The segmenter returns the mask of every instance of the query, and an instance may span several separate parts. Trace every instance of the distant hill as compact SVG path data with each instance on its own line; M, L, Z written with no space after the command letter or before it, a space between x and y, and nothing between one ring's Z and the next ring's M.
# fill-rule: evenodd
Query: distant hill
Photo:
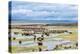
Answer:
M76 20L27 20L21 19L23 20L19 19L18 20L16 19L15 19L10 22L15 23L21 24L19 23L24 24L29 24L27 23L34 24L43 24L51 26L53 25L56 26L72 26L76 25L77 27L78 21Z
M46 24L46 26L77 26L79 24L77 23L58 23L54 24Z
M78 21L76 20L31 20L19 19L13 19L10 21L14 22L18 22L31 23L54 23L52 24L57 23L76 23Z

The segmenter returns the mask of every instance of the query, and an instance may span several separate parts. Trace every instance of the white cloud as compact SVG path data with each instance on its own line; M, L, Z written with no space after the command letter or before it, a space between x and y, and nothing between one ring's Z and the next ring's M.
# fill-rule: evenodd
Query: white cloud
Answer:
M12 14L21 13L23 14L28 13L28 14L33 12L31 11L33 10L23 9L14 9L13 11L12 9Z
M47 16L51 13L50 12L44 11L36 11L25 9L14 9L13 11L12 9L12 14L25 14L27 16L36 16L34 17L39 16Z

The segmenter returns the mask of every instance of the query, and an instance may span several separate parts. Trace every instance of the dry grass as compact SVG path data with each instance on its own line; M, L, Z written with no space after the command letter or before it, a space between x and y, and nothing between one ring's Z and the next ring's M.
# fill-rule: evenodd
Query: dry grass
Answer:
M33 50L38 51L38 48L40 47L44 49L44 48L48 48L46 46L37 46L25 47L16 46L12 46L12 53L14 53L19 52L17 53L22 52L32 52Z

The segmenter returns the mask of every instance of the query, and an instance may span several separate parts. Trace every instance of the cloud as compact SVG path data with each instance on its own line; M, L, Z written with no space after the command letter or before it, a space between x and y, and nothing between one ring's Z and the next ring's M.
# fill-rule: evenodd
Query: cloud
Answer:
M21 13L23 14L28 13L28 14L32 12L32 10L22 9L14 9L13 11L12 9L12 14Z
M24 2L20 3L22 2L18 3L19 2L15 3L13 1L12 8L12 19L23 19L36 20L72 20L76 19L77 20L76 18L78 17L77 14L78 16L77 11L77 6L75 5L71 5L57 4L49 4L45 3L47 4L43 3L42 4L40 3L26 3Z

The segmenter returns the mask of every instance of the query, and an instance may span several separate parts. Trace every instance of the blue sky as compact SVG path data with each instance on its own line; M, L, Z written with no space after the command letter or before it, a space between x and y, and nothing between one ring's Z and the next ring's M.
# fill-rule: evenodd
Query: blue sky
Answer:
M77 5L65 4L56 4L52 3L54 4L47 3L43 3L29 2L20 2L14 1L16 2L12 2L12 9L11 13L12 15L12 19L19 20L19 19L28 20L72 20L70 21L76 20L77 22L78 15L77 11L78 12L77 8L78 9Z

